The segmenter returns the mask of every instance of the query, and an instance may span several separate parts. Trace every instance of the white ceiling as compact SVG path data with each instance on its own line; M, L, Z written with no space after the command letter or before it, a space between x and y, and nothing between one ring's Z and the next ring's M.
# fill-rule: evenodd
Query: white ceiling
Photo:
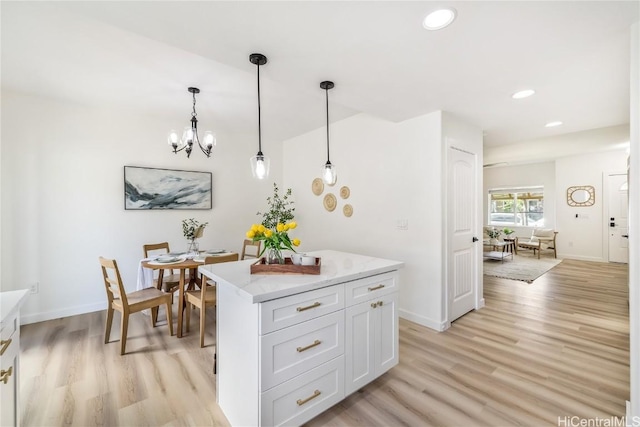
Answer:
M325 125L324 91L319 88L320 81L333 80L337 86L329 92L332 122L362 111L392 121L401 121L438 110L446 110L485 130L485 146L496 146L586 130L629 123L629 26L640 19L638 1L460 2L402 1L243 1L7 2L1 2L1 87L89 104L144 111L150 114L181 115L186 119L173 127L187 125L192 103L186 87L195 85L202 90L196 101L201 129L224 129L229 132L257 132L256 68L247 58L253 51L265 54L270 62L261 68L263 138L283 140ZM434 33L423 29L420 22L428 12L442 6L455 6L458 18L449 28ZM533 97L516 101L509 95L527 87L538 91ZM545 122L563 120L563 127L544 128Z

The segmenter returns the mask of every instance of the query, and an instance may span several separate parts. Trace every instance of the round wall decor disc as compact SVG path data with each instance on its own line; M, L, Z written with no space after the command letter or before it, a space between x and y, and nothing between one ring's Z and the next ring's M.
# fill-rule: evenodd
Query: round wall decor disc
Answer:
M340 190L340 197L343 199L347 199L350 195L350 190L347 186L343 186Z
M353 209L352 205L348 204L346 204L343 208L343 214L347 217L351 217L353 213Z
M312 193L318 196L322 193L324 189L324 185L323 180L319 178L315 178L312 182Z
M328 193L330 194L325 195L323 202L325 209L330 212L334 211L337 205L337 199L334 194Z

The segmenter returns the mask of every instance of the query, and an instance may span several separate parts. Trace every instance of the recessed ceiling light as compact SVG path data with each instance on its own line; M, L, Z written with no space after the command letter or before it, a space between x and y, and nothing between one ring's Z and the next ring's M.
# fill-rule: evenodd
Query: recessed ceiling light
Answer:
M559 121L553 121L546 124L545 127L554 127L559 126L563 124L563 122Z
M527 90L522 90L515 93L512 96L513 99L520 99L528 97L533 95L534 93L535 95L535 90L529 89L525 89Z
M430 13L424 18L423 23L423 27L428 30L438 30L444 28L449 25L455 20L456 16L456 10L452 8L445 8L434 11Z

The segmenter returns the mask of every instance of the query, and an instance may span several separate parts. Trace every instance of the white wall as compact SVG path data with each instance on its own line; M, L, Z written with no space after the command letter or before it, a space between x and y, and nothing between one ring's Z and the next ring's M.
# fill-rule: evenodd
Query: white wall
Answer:
M338 181L333 188L326 187L323 195L317 196L311 192L312 179L320 176L320 171L326 160L326 129L322 128L284 142L284 183L293 189L297 203L298 236L302 239L301 250L306 251L325 248L359 253L404 261L406 265L401 272L400 306L402 315L429 326L437 325L440 319L441 265L441 178L440 113L434 113L405 122L393 123L362 114L332 124L330 128L331 136L331 161L338 169ZM325 211L322 198L328 193L334 193L338 199L338 206L334 212ZM346 201L339 197L339 188L347 185L352 193ZM353 206L353 216L348 218L343 215L342 208L347 202ZM408 230L400 230L396 228L397 220L407 220Z
M311 192L311 181L319 176L326 159L326 129L322 128L284 142L284 183L292 188L297 202L296 217L299 223L296 235L303 240L299 250L306 251L328 248L405 261L405 267L401 272L400 314L404 317L435 329L441 329L444 314L442 303L444 284L443 270L442 185L442 113L437 112L399 123L394 123L362 114L331 124L331 161L338 169L338 182L333 188L326 187L323 195L317 196ZM328 193L333 193L338 199L338 208L332 212L325 211L322 198ZM349 186L352 195L346 200L340 199L339 192L341 186ZM343 215L342 208L348 202L355 210L350 219ZM407 230L397 229L398 221L407 221Z
M557 249L559 257L593 261L608 262L608 241L606 237L606 226L607 205L604 175L613 172L626 172L627 156L626 150L617 150L562 158L556 161L556 219L558 235L557 240ZM585 207L573 207L568 205L566 201L566 192L569 187L579 185L592 185L595 189L595 202L593 206Z
M192 218L210 222L201 241L201 247L221 247L239 251L246 229L259 218L254 214L266 206L265 199L271 192L273 181L281 181L281 145L264 140L263 151L272 158L272 176L267 182L252 180L248 159L257 151L257 130L249 129L246 135L230 135L217 128L218 144L210 160L200 152L193 152L189 160L184 153L173 154L166 143L167 130L188 124L189 110L181 117L154 117L107 109L102 110L34 96L2 91L1 200L1 291L25 288L37 281L40 285L40 292L29 297L22 313L27 323L106 308L106 298L97 257L101 256L117 258L127 289L135 290L137 269L144 243L168 241L173 249L187 248L181 229L181 219ZM123 170L124 165L213 172L213 210L124 211ZM207 117L199 117L202 130L208 129Z

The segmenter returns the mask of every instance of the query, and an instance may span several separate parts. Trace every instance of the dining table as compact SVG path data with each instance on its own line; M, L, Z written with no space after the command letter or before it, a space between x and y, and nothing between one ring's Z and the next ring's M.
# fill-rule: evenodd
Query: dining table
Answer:
M162 282L165 270L180 270L179 291L177 336L181 339L183 328L183 313L186 306L185 301L185 291L195 289L195 285L200 286L198 275L198 267L204 265L205 257L227 255L235 253L228 251L218 251L210 253L204 252L198 255L176 255L174 262L159 261L157 257L141 260L141 268L152 270L158 270L157 288L162 290ZM140 284L140 277L145 277L145 274L139 274L139 287L145 287L145 284ZM190 274L187 277L187 270Z

